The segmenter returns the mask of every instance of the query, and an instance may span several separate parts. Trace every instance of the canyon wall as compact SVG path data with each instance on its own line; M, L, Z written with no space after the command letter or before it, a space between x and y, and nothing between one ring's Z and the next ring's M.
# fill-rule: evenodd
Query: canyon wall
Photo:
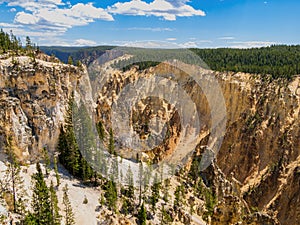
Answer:
M225 100L227 116L226 130L221 148L214 161L214 166L207 169L213 171L210 177L211 183L218 192L222 192L222 182L229 182L230 187L236 187L235 196L226 196L219 193L219 201L212 219L212 224L234 224L241 220L245 224L300 224L300 130L299 126L300 92L300 78L296 77L291 81L277 80L244 73L220 72L210 71L211 76L215 76L219 83ZM4 59L0 59L0 152L4 151L8 138L12 138L13 148L18 157L23 160L34 161L39 155L39 150L44 147L53 153L56 147L60 127L64 120L65 111L70 98L77 85L78 91L89 105L96 113L97 121L102 121L107 133L111 126L111 116L110 111L114 99L126 85L139 79L152 77L158 74L173 74L177 77L185 77L185 73L169 65L163 64L140 72L136 66L125 72L107 66L98 68L98 75L103 78L108 77L108 79L100 82L105 85L96 92L97 99L93 99L92 87L98 82L90 83L87 70L84 66L80 68L60 63L52 58L45 55L40 55L35 59L26 56ZM157 116L169 120L169 134L164 143L145 153L146 160L159 161L173 154L173 148L177 143L179 134L184 128L180 126L180 119L176 110L164 100L152 98L147 98L142 100L134 107L130 123L134 126L135 131L143 138L148 135L148 126L136 126L140 124L148 124L150 119ZM209 104L201 89L191 79L181 79L184 89L196 104L199 118L202 123L201 129L201 139L198 146L199 152L206 145L211 123ZM122 153L128 158L133 157L129 150ZM241 209L247 209L244 218Z

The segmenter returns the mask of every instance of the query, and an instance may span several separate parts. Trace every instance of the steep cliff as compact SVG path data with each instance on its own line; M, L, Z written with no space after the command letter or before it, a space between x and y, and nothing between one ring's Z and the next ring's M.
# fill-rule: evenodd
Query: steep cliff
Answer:
M216 205L211 224L234 224L239 222L245 224L298 224L300 219L299 214L300 197L299 190L300 144L299 116L300 78L296 77L292 81L282 80L274 80L270 77L243 73L223 72L214 72L210 71L211 75L216 77L221 87L225 99L227 114L227 123L225 136L220 150L216 156L214 167L210 167L202 173L202 177L207 181L207 185L213 188L218 196L219 203ZM150 97L139 102L133 109L131 124L148 124L152 117L168 118L170 127L170 137L162 144L151 151L146 152L151 160L159 161L173 153L181 129L178 115L167 102ZM184 72L164 63L141 72L135 67L123 73L117 70L110 70L107 82L102 80L105 84L99 94L97 112L100 120L109 127L111 126L110 112L113 101L127 84L143 77L150 77L160 74L172 74L176 76L184 76ZM197 106L202 106L197 108L202 125L210 126L209 105L202 91L193 82L187 81L183 83L185 90L193 99ZM144 127L140 127L136 130L142 136L148 135L148 130ZM207 135L203 135L198 147L207 145ZM207 126L201 127L203 134L208 133ZM226 188L236 191L226 193ZM101 74L105 77L105 71L101 69Z
M222 145L212 165L204 171L198 171L206 187L211 189L216 196L217 201L210 210L208 220L210 224L300 224L300 130L299 126L300 92L300 77L295 77L292 81L280 80L273 80L267 77L243 73L221 72L208 71L219 83L225 100L227 116L226 131ZM103 66L93 65L100 78L91 84L85 67L80 68L60 63L52 57L40 54L36 59L25 56L4 59L0 59L0 152L4 150L8 138L12 137L13 149L21 160L33 160L39 156L39 150L44 147L53 152L56 146L60 126L63 122L68 100L73 91L77 88L75 95L80 95L97 117L97 122L101 121L104 125L106 134L112 126L111 115L112 104L125 86L142 78L150 78L159 74L167 77L173 75L182 79L181 84L194 102L201 122L199 143L194 154L194 159L201 159L203 151L207 146L211 121L209 104L202 90L191 80L184 77L188 74L164 63L141 72L136 66L125 72L111 68L112 62ZM164 99L151 97L141 99L133 108L129 118L133 128L140 138L145 139L150 136L149 126L153 118L158 117L168 123L167 134L163 142L150 151L145 151L143 155L145 161L158 162L173 154L181 133L185 128L180 125L179 112ZM204 203L205 199L191 196L189 201L194 203L198 215L202 216L208 208ZM117 136L116 147L125 158L134 158L133 149L125 149L118 145ZM191 181L184 177L187 187L195 185L196 178ZM189 221L194 219L177 214L178 220ZM191 159L186 166L187 171L192 168ZM168 91L173 92L171 84ZM189 189L188 195L192 193Z
M3 151L8 137L12 137L13 147L16 154L23 160L33 160L37 157L41 148L45 147L52 152L55 150L59 133L59 126L63 123L65 111L68 100L72 93L76 84L80 79L84 73L84 69L80 69L74 66L62 64L58 60L40 53L36 58L24 56L9 58L0 60L0 122L0 136L1 142L0 151Z

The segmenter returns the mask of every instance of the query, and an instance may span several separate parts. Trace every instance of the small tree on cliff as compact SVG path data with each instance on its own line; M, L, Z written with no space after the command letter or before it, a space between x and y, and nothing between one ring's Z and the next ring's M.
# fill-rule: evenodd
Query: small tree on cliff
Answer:
M52 221L51 225L60 225L61 215L60 217L58 205L58 200L55 189L54 188L53 182L51 180L50 189L49 187L50 195L50 208L52 217Z
M67 183L63 189L64 194L63 195L63 200L65 216L65 225L74 225L75 223L74 215L71 205L68 195L68 188Z
M138 221L140 225L146 225L147 215L146 210L144 206L144 202L141 206L140 210L138 212L138 216L137 214Z
M4 179L5 192L11 194L13 202L12 205L13 212L23 214L25 210L24 199L26 193L24 189L24 182L20 174L21 170L21 168L12 147L12 138L10 135L7 140L7 144L6 151L8 158L7 168Z
M51 209L50 196L49 190L45 182L43 173L42 172L41 167L39 163L37 163L36 166L37 171L36 173L32 175L33 183L33 191L32 202L33 216L37 224L50 224L53 222L53 218L51 213Z

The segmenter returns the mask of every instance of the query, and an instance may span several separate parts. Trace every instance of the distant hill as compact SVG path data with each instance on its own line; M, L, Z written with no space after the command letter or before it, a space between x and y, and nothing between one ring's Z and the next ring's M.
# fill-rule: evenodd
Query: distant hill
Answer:
M245 49L220 48L216 49L201 49L193 48L188 50L190 50L198 55L212 70L223 71L243 72L266 75L267 74L271 75L273 79L282 78L290 79L295 75L300 75L300 45L289 46L287 45L274 45L269 47ZM97 47L41 47L40 49L47 54L54 55L66 64L70 55L75 63L79 60L88 65L109 50L116 48L113 46L99 46ZM144 69L158 64L160 57L162 53L171 57L172 58L181 60L184 54L180 54L181 49L154 49L132 48L124 48L130 51L130 54L136 55L137 62L131 64L140 65L140 68ZM153 63L149 62L145 62L149 57ZM138 62L138 60L144 61L142 62Z
M66 63L68 62L68 58L71 56L75 64L78 60L79 60L88 65L108 50L115 48L114 46L108 46L88 47L67 47L53 46L49 47L45 46L41 46L43 47L40 47L40 50L49 55L54 55L58 58L63 62Z
M274 78L286 78L290 79L294 75L300 75L300 45L289 46L285 45L274 45L274 46L258 48L244 49L232 49L228 48L210 49L190 49L198 55L208 64L211 69L219 71L224 71L243 72L259 74L270 74Z

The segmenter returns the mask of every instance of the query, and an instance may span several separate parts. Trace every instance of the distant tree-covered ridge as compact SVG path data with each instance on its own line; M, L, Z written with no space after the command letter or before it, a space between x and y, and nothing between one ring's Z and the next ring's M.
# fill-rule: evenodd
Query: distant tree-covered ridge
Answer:
M177 59L191 64L203 61L203 66L206 65L213 70L220 71L245 72L264 75L268 74L274 79L280 78L291 79L292 76L300 74L300 45L274 45L269 47L242 49L225 48L209 49L199 49L195 48L189 49L191 52L187 59L186 49L154 49L117 47L117 49L134 55L134 57L127 62L119 62L115 64L115 67L122 69L124 71L130 69L130 65L135 65L141 70L157 65L160 62L163 54L168 59ZM98 47L42 47L40 48L48 54L53 54L61 60L67 62L70 55L73 59L74 63L81 61L88 64L94 59L96 59L102 55L108 50L116 48L112 46L100 46ZM196 56L200 56L197 60ZM196 55L192 56L193 52Z
M270 74L274 79L279 78L285 78L290 79L294 75L300 75L300 45L291 46L283 45L272 45L274 46L260 48L242 49L218 48L220 49L190 49L194 52L201 57L203 61L207 63L210 68L214 70L221 71L246 72L265 75L266 74Z
M272 79L282 78L286 79L290 79L295 75L300 75L300 45L291 46L283 45L274 45L269 47L242 49L225 48L211 49L199 49L195 48L189 49L191 52L185 49L138 49L130 50L135 56L125 62L119 62L114 66L121 69L124 71L128 70L132 66L138 66L139 70L143 70L156 65L164 59L177 59L190 64L194 64L217 71L224 71L241 72L265 75L271 75Z
M52 47L45 46L41 46L40 49L45 53L49 55L53 55L65 63L68 63L69 59L72 58L72 60L75 65L79 62L83 62L84 64L88 65L102 55L108 50L115 48L114 46L108 46L88 47L71 47L51 46Z

